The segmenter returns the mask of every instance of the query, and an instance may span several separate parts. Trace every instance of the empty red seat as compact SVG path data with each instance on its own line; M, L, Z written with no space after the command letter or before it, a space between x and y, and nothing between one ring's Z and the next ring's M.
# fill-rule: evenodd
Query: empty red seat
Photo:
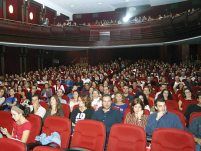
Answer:
M19 141L7 138L1 138L0 141L0 151L26 151L26 145L23 143Z
M151 151L195 151L195 144L194 140L193 135L185 131L177 129L171 128L159 128L154 131L152 138L151 147Z
M40 135L42 123L41 117L37 115L33 114L31 114L27 117L27 121L28 120L31 122L32 128L30 132L30 133L27 143L31 143L35 142L35 137L39 135Z
M192 113L191 113L189 121L189 125L195 118L201 117L201 112L194 112Z
M124 113L122 123L124 123L126 118L126 116L129 112L130 114L130 108L127 108Z
M39 102L41 106L45 108L47 110L49 105L47 105L49 104L44 101L41 101Z
M109 139L107 151L144 151L146 150L146 135L144 129L141 127L129 124L116 124L112 126L111 131L109 137Z
M167 110L171 110L169 109L174 110L179 110L178 102L174 100L169 100L167 101L166 102Z
M64 117L69 118L70 112L70 108L68 104L62 104L62 109L64 113Z
M49 147L47 146L40 146L36 147L32 150L35 151L63 151L61 149Z
M106 132L104 124L101 122L93 120L81 120L79 121L78 121L75 127L75 129L72 137L71 146L72 150L74 148L80 148L87 149L93 151L102 151L104 150L104 146L105 142Z
M185 113L189 105L193 104L197 104L197 100L194 100L190 101L184 100L182 103L182 109L183 107L182 113Z
M0 111L0 127L7 128L7 129L10 134L12 133L13 125L14 120L13 120L10 112L6 111Z

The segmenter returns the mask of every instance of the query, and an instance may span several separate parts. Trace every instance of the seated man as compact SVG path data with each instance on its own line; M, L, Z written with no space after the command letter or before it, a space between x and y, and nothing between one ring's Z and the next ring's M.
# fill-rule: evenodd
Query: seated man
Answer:
M185 113L185 118L186 116L187 121L189 121L191 113L194 112L201 112L201 93L198 93L197 98L198 103L196 104L189 105Z
M15 98L15 93L14 89L10 89L9 91L9 95L11 95L7 98L6 99L2 104L2 105L1 109L5 111L10 111L12 107L16 105L17 103L17 98Z
M39 100L39 99L38 95L33 95L32 98L32 106L30 106L30 111L34 114L40 116L42 119L44 117L46 113L46 109L40 105Z
M191 123L189 126L189 131L194 135L194 139L196 143L196 151L200 151L201 149L201 117L197 117L199 118L195 118Z
M97 111L96 110L92 116L92 119L103 122L106 128L106 134L107 138L108 138L110 130L113 124L117 123L121 123L122 119L122 118L121 114L119 110L116 110L111 107L112 103L111 96L107 94L105 95L103 95L102 107L100 107Z
M153 131L157 128L174 128L183 129L182 123L181 122L178 116L172 113L168 112L167 111L165 101L162 99L157 99L155 105L155 109L156 107L157 112L154 113L149 116L148 119L146 128L146 132L148 136L152 136Z

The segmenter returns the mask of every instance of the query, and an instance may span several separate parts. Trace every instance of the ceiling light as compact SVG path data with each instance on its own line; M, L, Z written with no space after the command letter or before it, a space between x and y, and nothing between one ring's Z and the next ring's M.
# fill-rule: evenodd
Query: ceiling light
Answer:
M98 2L99 5L104 4L102 2Z
M8 13L13 14L14 10L13 5L9 5L9 9L8 7L9 11L10 12Z
M33 12L30 12L29 15L29 19L32 20L33 20Z
M71 8L75 6L73 5L72 3L70 6Z

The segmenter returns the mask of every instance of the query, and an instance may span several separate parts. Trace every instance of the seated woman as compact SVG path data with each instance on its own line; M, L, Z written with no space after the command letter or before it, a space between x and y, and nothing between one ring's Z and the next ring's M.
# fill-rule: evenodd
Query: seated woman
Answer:
M144 106L145 108L143 101L141 99L137 98L131 103L130 111L129 114L128 112L124 121L124 123L128 124L132 124L143 127L144 129L147 123L147 120L148 116L146 115L144 115Z
M166 101L171 100L173 99L172 95L170 91L166 89L163 89L165 90L161 90L163 91L159 94L157 99L162 99Z
M150 108L147 98L144 93L140 92L137 92L135 96L135 98L137 98L141 99L144 105L144 109L146 110L146 114L148 112L152 112L154 109L154 107Z
M55 95L50 98L50 103L49 108L48 108L44 117L43 120L49 116L64 116L64 115L61 104L57 96Z
M184 97L181 96L178 103L179 107L179 110L183 112L181 113L185 113L188 106L192 104L197 104L197 102L194 98L193 100L192 94L190 90L191 89L186 88L185 90L184 88Z
M28 100L24 91L22 91L21 94L20 104L24 105L22 106L26 105L30 105L31 103L31 101L29 99Z
M20 102L22 95L23 90L21 86L19 85L18 84L17 89L15 95L16 99L17 97L18 102Z
M112 103L112 107L119 109L119 110L122 114L122 117L125 111L128 107L128 105L124 102L125 100L122 94L118 92L118 93L115 94L114 103Z
M154 105L154 98L155 97L151 96L151 85L150 87L146 86L145 86L143 90L143 93L146 97L148 101L150 107L153 107Z
M27 107L22 106L21 104L17 104L17 105L12 107L11 110L12 117L14 120L12 134L9 133L6 128L2 128L1 126L1 132L9 138L13 138L22 141L20 142L26 143L29 137L31 129L31 123L25 118L28 116L29 112L29 108Z
M90 119L93 113L93 109L91 107L91 103L90 98L86 95L82 96L80 96L79 99L79 107L74 109L71 114L71 116L72 126L74 127L75 125L79 120Z

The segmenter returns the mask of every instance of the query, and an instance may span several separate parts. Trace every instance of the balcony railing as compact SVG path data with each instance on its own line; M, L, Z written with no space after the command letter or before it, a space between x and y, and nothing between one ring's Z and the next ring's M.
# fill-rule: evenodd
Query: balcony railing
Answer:
M10 20L0 19L0 42L10 42L32 44L49 45L76 46L82 47L107 46L129 45L138 44L145 44L165 42L172 41L199 36L201 35L201 9L191 14L185 13L177 17L171 18L165 18L161 20L156 20L142 23L134 24L109 25L105 26L69 26L65 27L49 26L43 26L39 25L31 24L15 21Z

